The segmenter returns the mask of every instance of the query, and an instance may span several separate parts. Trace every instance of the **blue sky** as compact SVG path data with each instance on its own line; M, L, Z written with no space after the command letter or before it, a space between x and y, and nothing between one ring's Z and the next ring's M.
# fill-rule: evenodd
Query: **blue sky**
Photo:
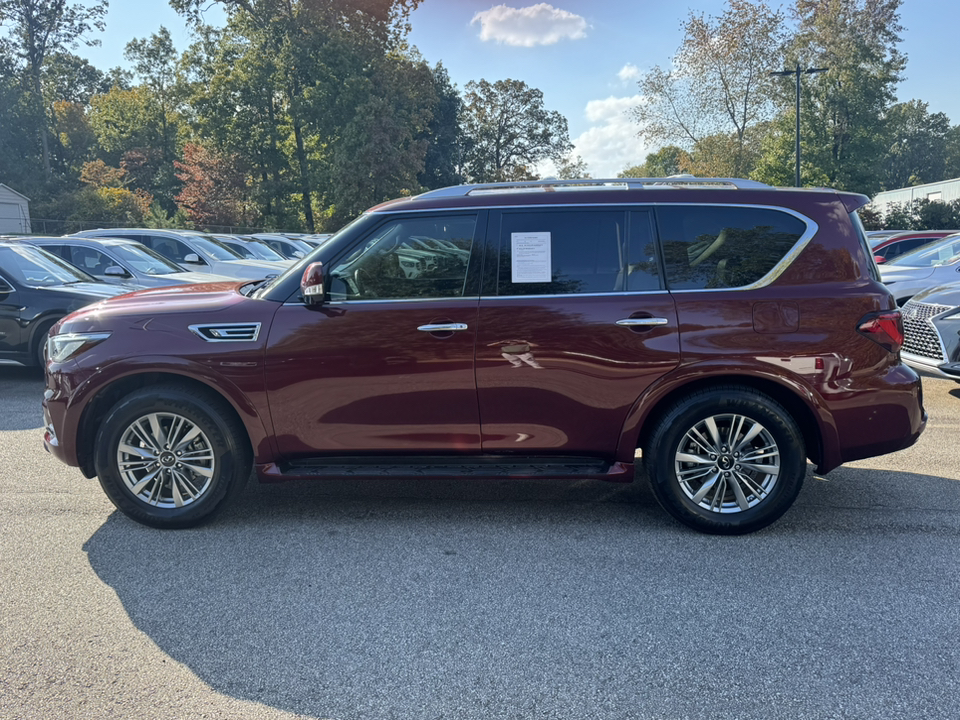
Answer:
M425 0L413 15L410 41L432 65L441 60L461 92L469 80L515 78L543 91L546 108L562 112L568 120L571 139L594 177L613 176L625 167L642 162L649 149L636 135L637 126L624 113L638 101L635 75L657 65L666 66L682 41L681 25L690 10L718 16L726 3L722 0L570 0L493 2L489 0ZM919 99L929 103L930 112L945 112L954 124L960 123L960 87L950 49L956 41L956 28L960 26L960 3L950 0L903 0L900 19L905 28L901 50L909 56L905 80L898 89L899 100ZM149 36L163 24L170 30L179 51L185 49L190 40L184 21L163 2L136 0L111 0L106 31L99 36L103 46L78 50L100 69L124 65L123 48L132 38ZM206 14L214 24L223 16L214 5Z

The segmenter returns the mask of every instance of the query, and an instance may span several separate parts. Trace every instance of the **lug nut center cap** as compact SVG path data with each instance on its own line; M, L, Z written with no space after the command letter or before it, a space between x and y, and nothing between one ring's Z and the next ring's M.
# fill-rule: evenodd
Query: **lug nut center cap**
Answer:
M176 464L176 459L175 455L171 452L163 452L159 457L159 461L162 466L167 468L172 467Z
M733 458L728 455L721 455L718 461L718 464L721 469L728 470L733 467Z

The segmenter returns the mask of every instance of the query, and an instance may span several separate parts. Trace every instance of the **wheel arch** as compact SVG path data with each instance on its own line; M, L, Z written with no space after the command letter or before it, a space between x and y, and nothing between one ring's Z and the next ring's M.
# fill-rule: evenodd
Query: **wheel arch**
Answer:
M787 383L777 376L746 374L731 374L727 372L715 372L708 375L690 376L685 373L684 377L658 386L639 399L629 414L621 437L619 457L634 456L636 450L644 447L659 418L674 404L691 393L721 386L736 386L748 388L766 395L780 404L790 413L802 433L808 458L819 467L831 463L830 432L837 434L831 419L822 409L822 403L810 389L796 383Z
M31 362L36 358L36 354L38 343L46 342L46 337L52 327L60 320L65 317L66 313L51 312L53 313L47 313L32 321L27 351Z
M91 478L97 475L94 466L95 441L102 422L107 413L120 399L134 391L145 387L163 384L175 384L182 387L193 388L200 392L211 395L221 401L226 411L230 412L247 434L243 439L249 446L252 454L256 455L257 447L254 437L265 437L262 427L259 432L251 432L251 422L260 417L252 406L241 411L232 397L221 388L192 376L166 371L135 373L119 378L98 389L84 407L80 417L77 435L77 455L80 469L86 477Z

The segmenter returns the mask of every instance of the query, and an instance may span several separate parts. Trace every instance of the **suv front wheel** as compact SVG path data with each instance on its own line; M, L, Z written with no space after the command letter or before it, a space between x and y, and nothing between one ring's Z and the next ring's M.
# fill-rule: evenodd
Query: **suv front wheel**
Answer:
M699 391L686 396L670 408L657 424L642 454L653 492L664 509L681 522L700 531L717 534L744 534L758 530L772 523L787 511L800 491L806 471L804 443L796 423L784 407L769 397L751 388L739 386L724 386Z
M250 475L252 458L243 427L218 396L188 387L162 385L139 390L125 397L110 410L99 429L96 444L95 465L101 486L117 508L136 521L158 528L190 527L208 519L243 487Z

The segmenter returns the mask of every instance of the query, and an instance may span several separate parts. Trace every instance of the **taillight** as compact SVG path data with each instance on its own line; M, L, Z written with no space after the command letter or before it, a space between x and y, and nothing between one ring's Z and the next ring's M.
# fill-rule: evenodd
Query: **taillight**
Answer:
M870 314L860 321L857 331L884 347L891 352L898 352L903 345L904 333L901 314L900 310L893 310Z

